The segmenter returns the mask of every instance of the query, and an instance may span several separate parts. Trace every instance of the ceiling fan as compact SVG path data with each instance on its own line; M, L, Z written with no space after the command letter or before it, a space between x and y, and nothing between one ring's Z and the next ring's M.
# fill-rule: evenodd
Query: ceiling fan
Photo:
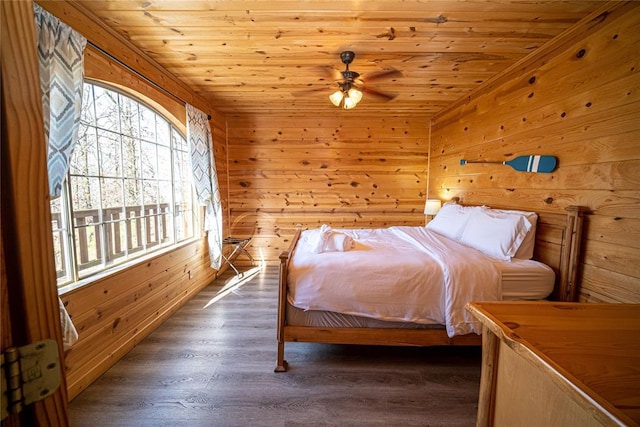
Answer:
M373 81L403 76L400 71L393 69L386 70L371 74L362 76L357 72L350 70L349 66L353 61L355 57L355 53L351 51L345 51L340 54L341 62L345 65L345 70L341 72L331 68L333 78L339 88L329 96L330 101L336 106L345 109L350 109L355 107L362 98L364 93L381 99L387 101L394 99L397 94L378 91L367 87L368 83ZM308 90L297 94L306 94L310 92L324 91L326 88Z

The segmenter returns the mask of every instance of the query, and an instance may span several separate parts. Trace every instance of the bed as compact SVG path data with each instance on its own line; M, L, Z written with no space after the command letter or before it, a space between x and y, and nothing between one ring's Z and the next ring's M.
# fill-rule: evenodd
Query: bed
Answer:
M447 203L427 227L392 227L381 229L354 229L324 230L334 236L350 243L351 247L318 251L317 241L320 230L297 230L289 248L280 255L276 372L284 372L289 368L284 356L286 342L412 346L457 345L482 345L481 327L463 307L470 301L553 299L572 302L577 296L577 270L584 210L576 205L567 208L565 213L536 213Z

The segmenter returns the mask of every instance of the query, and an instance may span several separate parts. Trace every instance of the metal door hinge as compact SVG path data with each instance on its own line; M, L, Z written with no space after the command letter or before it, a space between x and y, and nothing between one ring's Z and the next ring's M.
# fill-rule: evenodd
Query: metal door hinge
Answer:
M43 399L54 393L61 383L61 371L59 362L57 341L48 339L32 344L20 347L11 347L1 354L1 389L2 395L1 420L13 413L19 413L24 406Z

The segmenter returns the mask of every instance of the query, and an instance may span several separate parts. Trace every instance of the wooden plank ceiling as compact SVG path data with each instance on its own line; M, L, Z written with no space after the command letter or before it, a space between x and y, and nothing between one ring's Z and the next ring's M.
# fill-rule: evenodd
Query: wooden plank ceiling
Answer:
M429 117L515 63L593 11L602 1L574 0L557 1L553 0L434 1L422 0L347 1L333 0L294 1L288 0L237 0L207 1L202 0L98 1L91 0L76 2L94 14L211 102L212 106L228 115L273 113L315 115L335 114L337 109L327 98L338 87L330 70L344 71L339 53L346 50L355 51L356 57L350 68L364 76L367 88L398 96L389 101L367 94L356 108L361 113L373 115L379 112ZM366 76L392 69L401 71L401 77L366 82Z

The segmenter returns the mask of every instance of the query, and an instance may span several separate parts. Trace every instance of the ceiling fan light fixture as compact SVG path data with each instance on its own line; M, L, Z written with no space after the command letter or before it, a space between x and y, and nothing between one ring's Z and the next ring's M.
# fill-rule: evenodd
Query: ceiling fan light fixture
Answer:
M343 109L351 109L355 107L359 103L363 96L361 91L357 89L352 87L346 93L343 100Z
M340 107L344 96L344 94L341 90L337 90L337 91L330 95L329 98L333 105L337 107Z
M355 98L351 98L349 95L345 96L343 103L343 109L350 109L354 108L357 104L357 102Z
M353 100L356 104L360 102L363 96L362 92L356 88L352 88L348 90L348 97Z
M361 91L353 87L352 87L347 90L342 89L338 90L329 96L330 101L334 106L343 108L344 109L351 109L355 107L361 100L363 96Z

